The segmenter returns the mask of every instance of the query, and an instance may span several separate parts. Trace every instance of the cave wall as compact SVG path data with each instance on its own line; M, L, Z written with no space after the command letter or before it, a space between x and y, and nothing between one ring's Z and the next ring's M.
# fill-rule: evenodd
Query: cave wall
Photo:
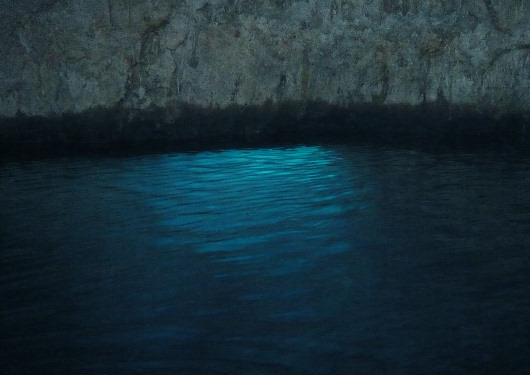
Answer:
M494 109L499 112L527 113L530 109L530 2L525 0L503 1L493 0L192 0L36 0L23 2L0 0L0 116L48 116L66 113L78 113L96 108L118 108L140 110L154 107L175 108L173 116L178 116L179 102L211 108L224 108L234 104L242 106L291 101L320 101L344 107L356 103L417 105L438 102Z

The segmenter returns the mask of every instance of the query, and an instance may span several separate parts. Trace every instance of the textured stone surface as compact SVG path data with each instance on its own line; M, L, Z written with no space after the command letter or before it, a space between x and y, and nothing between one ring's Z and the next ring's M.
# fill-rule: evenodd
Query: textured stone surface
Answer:
M173 124L180 119L184 106L189 104L210 109L271 105L296 102L302 118L307 108L304 103L326 103L336 108L350 108L361 105L388 107L403 105L419 106L435 103L438 108L447 106L496 117L516 114L527 121L530 110L530 2L525 0L504 1L492 0L251 0L36 0L30 1L0 0L0 117L38 116L51 117L100 109L113 110L120 114L119 126L145 119L145 113L158 109L158 123Z

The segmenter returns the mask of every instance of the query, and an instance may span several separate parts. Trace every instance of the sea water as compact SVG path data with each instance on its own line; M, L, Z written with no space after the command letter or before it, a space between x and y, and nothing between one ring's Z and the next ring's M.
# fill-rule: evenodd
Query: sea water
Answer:
M0 170L0 358L2 374L462 374L522 374L529 370L530 347L530 158L499 153L440 153L342 145L222 150L138 156L57 158L1 161Z

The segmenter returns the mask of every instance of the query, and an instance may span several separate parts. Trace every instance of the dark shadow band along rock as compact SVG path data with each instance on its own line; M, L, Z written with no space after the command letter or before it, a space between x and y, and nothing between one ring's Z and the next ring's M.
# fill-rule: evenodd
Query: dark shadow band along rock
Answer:
M468 107L435 103L420 106L359 104L348 107L340 107L320 102L289 102L280 104L267 103L260 106L232 106L225 108L207 108L186 104L181 104L171 108L156 107L139 111L119 109L96 109L77 114L64 114L56 117L22 116L0 120L0 142L3 154L20 154L26 152L66 153L140 151L144 150L155 151L204 148L279 145L292 143L357 142L393 146L408 146L437 149L443 148L462 149L473 147L496 149L506 147L523 149L530 144L530 115L519 114L487 112Z

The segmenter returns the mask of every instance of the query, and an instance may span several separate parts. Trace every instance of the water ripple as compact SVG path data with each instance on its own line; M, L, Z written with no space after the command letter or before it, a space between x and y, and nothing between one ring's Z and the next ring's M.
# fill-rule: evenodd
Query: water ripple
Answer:
M132 158L61 159L31 162L17 161L0 164L0 323L0 358L8 373L217 374L444 373L526 372L530 325L529 283L530 161L503 155L442 155L342 146L304 146L296 147L155 155Z

